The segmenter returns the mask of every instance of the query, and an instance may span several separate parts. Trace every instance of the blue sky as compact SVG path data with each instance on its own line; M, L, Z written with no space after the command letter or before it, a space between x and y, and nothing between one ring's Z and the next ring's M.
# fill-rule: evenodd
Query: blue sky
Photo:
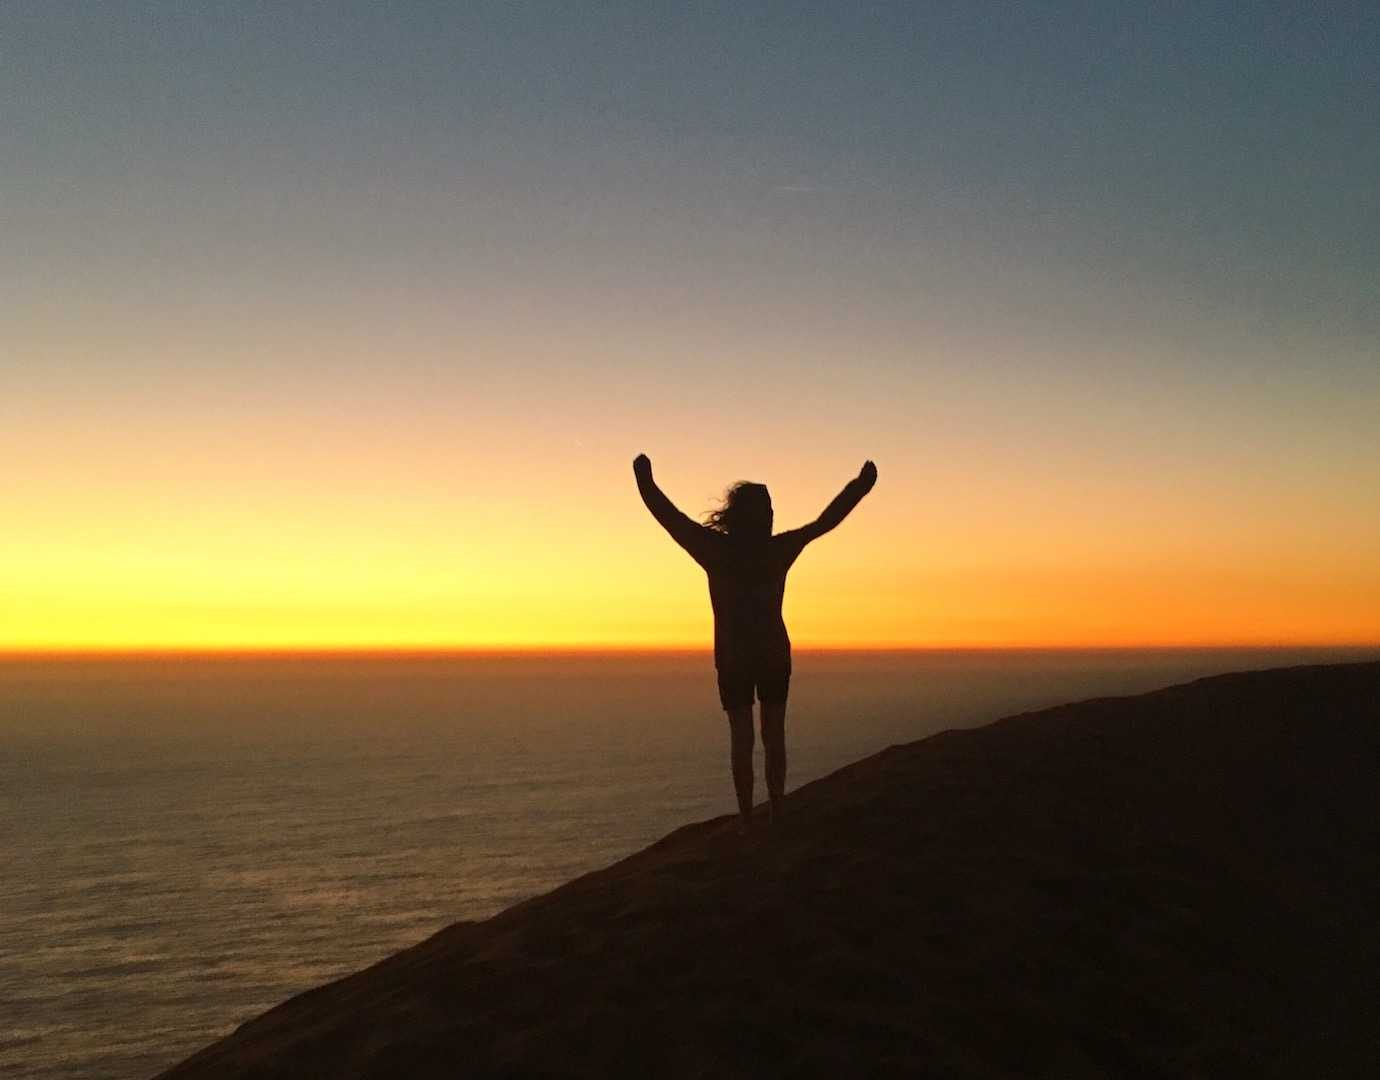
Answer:
M1225 526L1203 508L1253 499L1232 521L1286 537L1314 518L1350 540L1344 552L1315 535L1289 542L1298 560L1360 568L1380 547L1373 493L1380 456L1380 10L1372 4L198 4L9 2L0 9L0 299L8 331L0 349L0 446L49 509L11 530L13 571L98 511L78 494L89 477L121 466L102 490L132 522L160 497L207 499L194 477L165 477L160 462L203 458L223 491L247 492L270 476L290 503L367 445L400 500L424 498L442 460L455 460L468 488L520 484L536 455L558 456L583 473L542 491L594 491L639 448L675 464L695 500L737 476L777 477L789 512L794 484L803 510L818 494L803 476L874 455L907 490L1038 490L1047 514L1120 518L1136 498L1213 551ZM246 445L271 446L281 469L236 458ZM1379 585L1357 568L1347 580L1358 598Z

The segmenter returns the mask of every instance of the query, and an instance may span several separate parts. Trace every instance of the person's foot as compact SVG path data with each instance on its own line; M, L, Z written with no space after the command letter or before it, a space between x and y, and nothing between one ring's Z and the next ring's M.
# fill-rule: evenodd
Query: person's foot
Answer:
M783 800L774 800L769 803L768 814L769 823L774 826L782 823L784 816L784 805Z

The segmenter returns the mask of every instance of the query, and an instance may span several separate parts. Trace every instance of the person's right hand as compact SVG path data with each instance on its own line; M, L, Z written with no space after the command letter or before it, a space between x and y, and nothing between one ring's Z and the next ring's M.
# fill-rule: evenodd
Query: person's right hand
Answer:
M877 477L877 469L873 461L867 460L864 464L859 473L857 479L863 483L869 491L875 485Z
M652 469L649 457L644 453L636 456L633 462L633 469L636 477L650 477L652 474Z

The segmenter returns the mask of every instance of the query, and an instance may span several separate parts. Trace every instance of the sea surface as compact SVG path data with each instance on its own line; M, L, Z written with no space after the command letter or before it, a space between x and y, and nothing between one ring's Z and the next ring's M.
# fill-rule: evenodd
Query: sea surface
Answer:
M0 660L0 1075L17 1078L147 1078L295 992L359 969L460 919L477 919L632 853L683 824L733 811L727 736L707 653ZM1134 693L1222 671L1377 657L1380 650L1276 650L797 653L788 719L789 789L890 745L1068 700Z

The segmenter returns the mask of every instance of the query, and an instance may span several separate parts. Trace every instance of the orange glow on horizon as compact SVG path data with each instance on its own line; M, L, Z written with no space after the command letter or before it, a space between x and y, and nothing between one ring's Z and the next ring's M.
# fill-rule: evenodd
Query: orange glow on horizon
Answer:
M1100 415L1072 397L1060 425L1091 425L1080 442L1029 410L988 429L957 423L964 402L908 404L900 377L853 400L836 384L803 385L792 422L766 417L745 443L720 444L714 402L685 401L655 383L621 390L564 406L534 386L518 412L506 392L502 416L393 403L377 417L360 413L362 393L268 410L259 402L216 426L174 399L159 413L20 418L3 433L14 467L0 545L0 651L709 649L713 632L704 576L645 513L631 481L632 453L649 450L663 488L688 514L700 514L729 481L754 477L771 485L779 530L811 521L867 456L878 460L881 481L849 520L807 550L790 574L784 613L797 648L1033 648L1366 645L1380 641L1380 504L1358 496L1380 481L1374 460L1356 453L1346 427L1262 471L1246 437L1194 418L1177 399L1163 415L1181 426L1170 458L1163 424L1134 439L1108 432L1135 419L1118 397ZM914 409L929 409L923 432L914 426Z
M400 503L385 512L369 505L261 503L256 514L235 506L212 506L201 520L160 520L147 504L43 529L44 541L21 549L11 535L0 576L0 651L630 649L708 649L713 629L703 575L646 515L629 487L594 529L571 528L594 493L555 489L534 506L468 497L456 508ZM1358 549L1327 554L1319 529L1264 538L1219 519L1197 536L1146 536L1136 515L1120 523L1106 515L1100 527L1077 517L1021 517L1018 498L1012 524L986 520L983 507L953 504L947 518L904 506L883 482L848 522L807 550L790 575L784 612L798 648L1184 647L1250 645L1363 645L1380 641L1380 569ZM782 484L778 505L808 506L801 489ZM833 493L811 483L814 503ZM486 529L471 524L475 513L488 514Z
M303 559L269 569L254 561L187 566L176 578L160 576L158 562L101 569L104 582L88 566L81 590L63 592L59 559L49 582L31 576L25 596L12 589L0 615L0 650L572 649L708 649L713 634L703 574L651 526L643 529L618 574L607 563L541 564L535 553L516 567L496 558L482 579L469 581L439 560L363 573L324 559L313 567ZM1188 647L1222 645L1368 644L1379 640L1380 589L1371 577L1366 590L1283 566L1272 579L1199 567L1174 567L1152 574L1092 566L1077 571L1035 567L924 566L924 556L883 576L864 561L870 547L860 523L818 543L837 546L804 554L788 585L785 616L798 648Z

